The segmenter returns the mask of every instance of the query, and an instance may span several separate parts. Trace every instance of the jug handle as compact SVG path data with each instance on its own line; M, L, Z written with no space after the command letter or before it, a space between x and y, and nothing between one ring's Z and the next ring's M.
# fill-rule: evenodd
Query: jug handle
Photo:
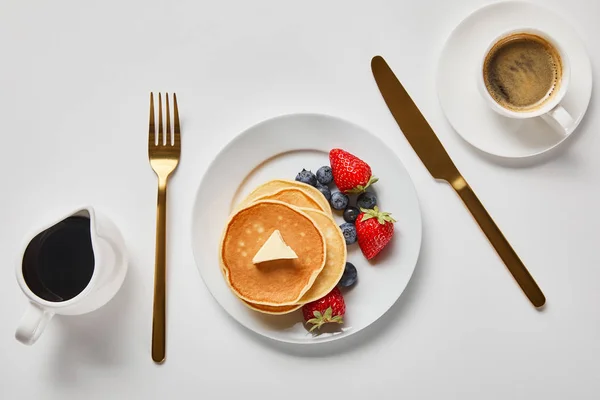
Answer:
M44 330L47 324L55 313L45 310L33 302L30 302L17 328L15 335L16 339L26 345L31 345L36 342Z

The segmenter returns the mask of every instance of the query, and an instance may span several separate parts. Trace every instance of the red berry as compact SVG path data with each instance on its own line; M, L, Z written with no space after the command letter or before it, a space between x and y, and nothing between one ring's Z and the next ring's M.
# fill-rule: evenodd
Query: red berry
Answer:
M391 240L394 232L394 220L389 213L381 212L376 205L373 210L361 209L362 213L357 218L356 223L355 221L359 247L366 258L370 260L376 256Z
M350 193L362 193L366 188L375 183L378 179L372 176L371 168L368 164L352 154L341 149L336 148L330 151L329 156L334 180L336 185L341 192Z
M342 324L345 311L345 302L342 294L336 286L334 289L321 299L305 304L302 308L304 320L308 323L313 324L313 326L310 330L311 332L316 329L320 329L321 326L327 323L335 323Z

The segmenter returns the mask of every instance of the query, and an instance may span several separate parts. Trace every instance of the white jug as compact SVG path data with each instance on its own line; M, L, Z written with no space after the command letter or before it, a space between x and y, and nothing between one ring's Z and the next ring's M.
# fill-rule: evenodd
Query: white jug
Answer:
M123 283L127 270L126 254L124 241L117 227L106 217L88 206L80 208L33 234L21 253L16 272L17 280L29 303L16 331L15 338L25 344L31 345L37 340L54 314L75 315L91 312L105 304L117 293Z

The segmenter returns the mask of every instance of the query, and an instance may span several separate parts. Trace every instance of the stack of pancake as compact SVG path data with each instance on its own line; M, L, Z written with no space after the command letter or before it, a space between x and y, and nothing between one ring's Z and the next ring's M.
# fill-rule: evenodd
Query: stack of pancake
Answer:
M234 294L238 297L251 309L268 314L285 314L296 310L304 304L320 299L335 287L343 274L347 253L344 237L333 217L328 201L316 188L300 182L284 180L272 180L256 188L235 208L224 230L219 251L221 268L225 279ZM295 253L297 258L278 259L254 264L253 258L275 231L279 231L283 240Z

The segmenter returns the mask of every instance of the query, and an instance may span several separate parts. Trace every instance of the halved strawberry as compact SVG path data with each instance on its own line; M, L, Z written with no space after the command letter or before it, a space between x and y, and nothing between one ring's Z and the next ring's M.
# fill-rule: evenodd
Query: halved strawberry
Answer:
M381 212L376 205L373 209L367 209L361 208L361 212L355 222L359 246L365 257L369 260L373 258L389 243L392 238L394 230L394 222L397 222L391 217L391 213Z
M304 320L308 323L313 325L310 330L311 332L327 323L334 323L343 324L343 316L345 313L345 302L342 294L337 286L334 289L321 299L305 304L302 308Z
M341 149L336 148L330 151L329 156L334 180L336 185L341 192L350 193L360 193L364 192L366 188L378 181L378 178L372 176L371 168L367 163L350 153Z

